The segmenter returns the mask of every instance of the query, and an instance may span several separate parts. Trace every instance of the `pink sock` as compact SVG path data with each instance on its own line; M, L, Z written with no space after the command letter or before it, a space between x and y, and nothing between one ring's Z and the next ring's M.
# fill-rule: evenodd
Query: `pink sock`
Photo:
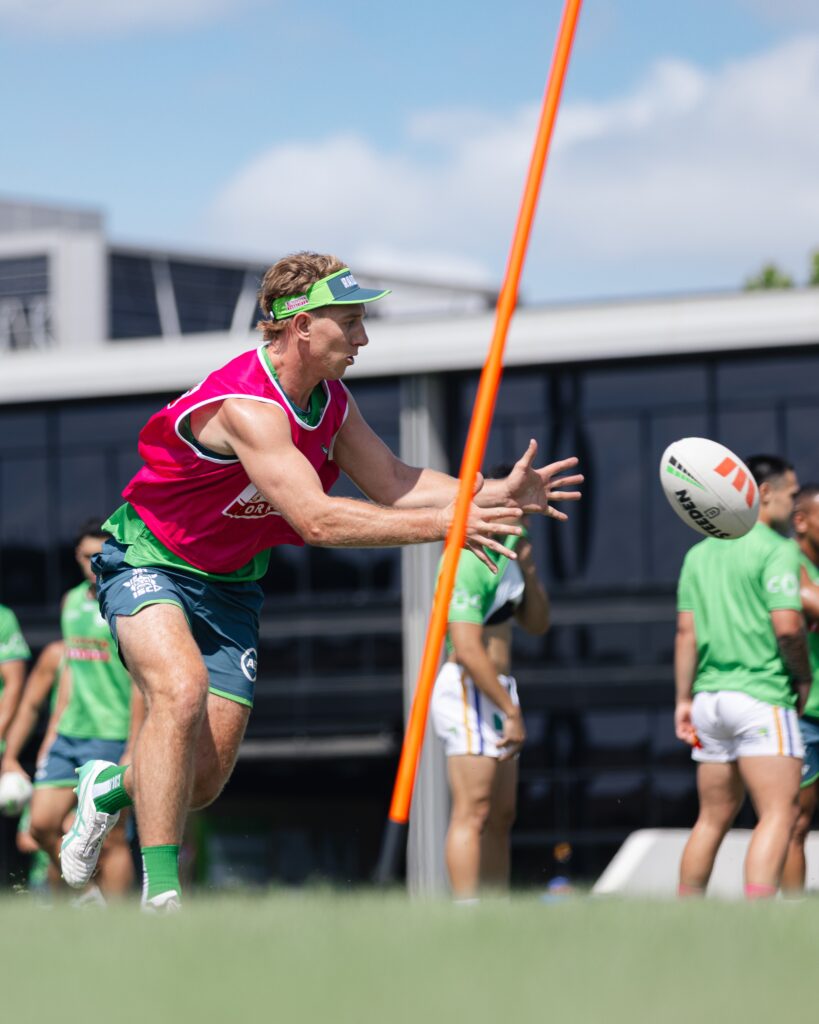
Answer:
M744 889L745 898L749 900L753 900L770 899L776 896L777 892L777 887L773 886L753 883L746 883Z
M705 891L704 887L680 882L678 886L677 894L679 898L694 898L704 896Z

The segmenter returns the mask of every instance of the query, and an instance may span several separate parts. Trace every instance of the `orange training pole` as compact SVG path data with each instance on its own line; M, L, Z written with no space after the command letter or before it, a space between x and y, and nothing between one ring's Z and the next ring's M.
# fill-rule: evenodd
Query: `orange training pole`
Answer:
M447 622L448 608L460 553L465 537L467 517L475 479L482 463L503 367L502 362L509 325L516 306L520 278L531 232L533 220L582 0L566 0L534 145L503 284L499 297L491 346L481 376L459 476L460 481L455 513L446 544L441 571L437 586L415 694L399 763L380 862L376 872L377 881L389 881L394 877L404 831L408 820L417 767L422 747L429 706Z

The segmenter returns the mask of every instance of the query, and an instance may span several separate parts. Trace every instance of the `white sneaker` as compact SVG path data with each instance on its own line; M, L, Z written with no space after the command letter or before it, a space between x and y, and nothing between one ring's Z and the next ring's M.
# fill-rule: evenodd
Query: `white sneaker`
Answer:
M119 811L109 814L96 809L93 797L94 782L103 769L113 766L112 762L96 760L87 762L77 770L79 781L75 791L78 797L75 817L70 831L63 837L60 856L62 876L69 885L75 888L82 888L88 883L94 873L105 836L119 819Z
M143 912L151 914L172 914L181 911L181 904L179 894L176 890L171 890L159 894L149 900L143 900L141 906Z
M99 908L107 908L107 902L100 888L96 885L92 884L83 892L71 900L71 907L76 909Z

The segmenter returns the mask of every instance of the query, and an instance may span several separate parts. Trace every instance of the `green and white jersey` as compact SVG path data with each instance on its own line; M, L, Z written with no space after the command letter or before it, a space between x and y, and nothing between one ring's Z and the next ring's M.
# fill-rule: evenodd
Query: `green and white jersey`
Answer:
M111 633L99 610L98 602L85 580L66 594L60 623L65 644L64 665L71 673L71 692L68 704L58 722L58 733L69 737L114 740L127 740L130 725L131 679L119 659Z
M525 586L523 576L517 562L491 551L486 552L491 560L499 567L496 575L471 551L463 550L460 555L448 615L448 622L463 622L484 625L505 621L513 615L515 607L522 601ZM503 545L514 550L521 537L512 535L502 540ZM447 652L452 653L452 644L447 634Z
M811 631L808 636L810 658L813 681L807 702L803 714L815 719L819 719L819 632ZM799 549L799 557L800 563L805 569L812 583L819 585L819 568Z
M4 689L3 663L20 660L28 660L32 654L21 632L18 621L14 613L6 606L0 604L0 694Z
M801 611L799 588L799 552L795 545L764 524L758 522L749 533L736 540L707 539L695 545L686 555L678 584L678 611L693 611L698 654L698 666L693 691L739 690L761 701L785 707L795 707L796 699L788 673L780 655L770 616L771 611L782 609Z

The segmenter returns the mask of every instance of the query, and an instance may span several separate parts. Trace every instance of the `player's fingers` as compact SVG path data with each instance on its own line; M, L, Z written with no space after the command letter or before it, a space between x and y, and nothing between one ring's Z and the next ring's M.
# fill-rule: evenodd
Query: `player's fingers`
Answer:
M475 481L474 481L472 494L475 495L480 491L483 486L484 482L484 478L482 473L479 470L476 474Z
M472 543L471 541L466 543L465 547L474 553L478 559L482 562L489 568L493 575L497 575L498 568L487 555L479 543Z
M471 541L479 544L483 547L487 548L512 560L517 560L517 553L513 550L508 548L492 537L473 533L470 538Z
M529 444L526 450L518 461L517 465L528 469L533 463L537 450L537 443L535 439L530 439Z
M522 509L516 507L514 508L497 507L489 508L480 508L477 506L473 506L473 510L474 514L487 521L496 520L502 520L507 521L506 527L510 533L520 533L522 528L507 524L509 519L520 519L524 514Z
M561 487L572 487L582 484L585 480L584 474L573 474L575 475L564 477L559 477L554 479L550 479L548 487L552 488Z
M550 491L548 497L550 502L555 501L573 501L580 500L582 496L581 492L575 491Z
M553 507L549 506L545 511L545 515L550 518L560 521L565 521L569 518L567 514Z
M549 479L567 470L571 469L578 464L579 460L577 457L573 456L568 458L554 462L537 470L538 474L545 479Z

